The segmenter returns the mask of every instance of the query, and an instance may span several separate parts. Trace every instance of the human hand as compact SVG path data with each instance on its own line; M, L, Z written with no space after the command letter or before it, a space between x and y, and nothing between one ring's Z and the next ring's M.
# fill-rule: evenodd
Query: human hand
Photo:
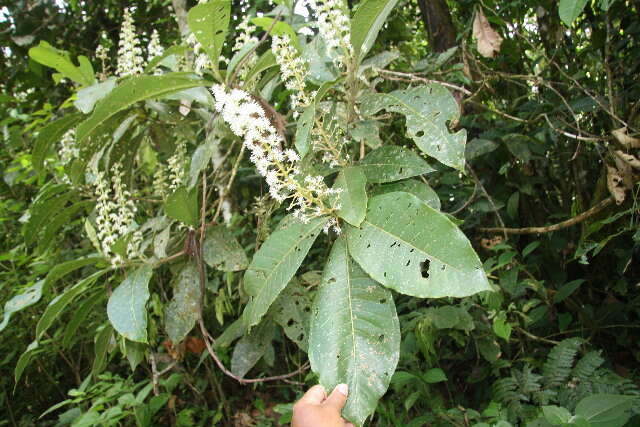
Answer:
M327 397L324 389L321 385L317 385L309 389L301 399L293 405L292 427L354 427L353 424L346 422L341 416L341 411L346 402L348 393L348 386L345 384L340 384L334 388L333 392Z

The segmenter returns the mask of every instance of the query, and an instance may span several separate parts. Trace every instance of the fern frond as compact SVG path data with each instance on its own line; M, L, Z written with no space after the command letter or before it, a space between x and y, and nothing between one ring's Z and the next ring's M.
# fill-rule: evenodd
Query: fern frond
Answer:
M601 356L601 351L590 351L577 362L572 372L572 376L582 382L590 380L593 376L595 372L599 369L604 362L604 360Z
M543 378L543 382L547 388L552 388L560 386L567 382L572 371L572 367L578 350L584 341L580 338L570 338L562 341L553 348L550 352L547 359L542 368Z

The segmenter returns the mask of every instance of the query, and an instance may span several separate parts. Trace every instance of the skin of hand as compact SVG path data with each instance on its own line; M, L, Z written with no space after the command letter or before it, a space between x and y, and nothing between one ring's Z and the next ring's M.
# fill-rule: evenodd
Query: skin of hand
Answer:
M324 387L317 385L309 389L304 395L293 407L293 413L291 427L354 427L353 424L346 421L341 417L341 411L346 402L348 393L348 386L345 384L340 384L334 388L332 393L327 397Z

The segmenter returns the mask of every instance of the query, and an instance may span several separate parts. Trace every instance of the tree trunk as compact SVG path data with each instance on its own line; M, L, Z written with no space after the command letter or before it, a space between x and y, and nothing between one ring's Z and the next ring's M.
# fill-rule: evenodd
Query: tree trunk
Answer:
M456 30L453 25L450 12L445 0L418 0L418 2L423 22L427 31L430 45L434 52L443 52L456 45Z

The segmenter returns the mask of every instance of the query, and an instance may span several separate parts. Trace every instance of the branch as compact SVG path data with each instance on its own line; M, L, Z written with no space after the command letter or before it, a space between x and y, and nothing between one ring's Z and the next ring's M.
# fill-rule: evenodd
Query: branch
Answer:
M463 93L469 96L473 93L463 87L459 86L446 82L424 78L413 74L394 71L382 69L377 70L382 74L385 74L396 78L396 80L411 81L418 81L428 83L435 83ZM389 80L393 80L393 78L388 78Z
M566 228L577 224L598 213L611 204L615 199L611 196L579 215L568 220L555 224L549 226L539 227L515 228L506 228L502 227L490 228L478 228L479 231L491 233L520 234L538 234L551 232Z

